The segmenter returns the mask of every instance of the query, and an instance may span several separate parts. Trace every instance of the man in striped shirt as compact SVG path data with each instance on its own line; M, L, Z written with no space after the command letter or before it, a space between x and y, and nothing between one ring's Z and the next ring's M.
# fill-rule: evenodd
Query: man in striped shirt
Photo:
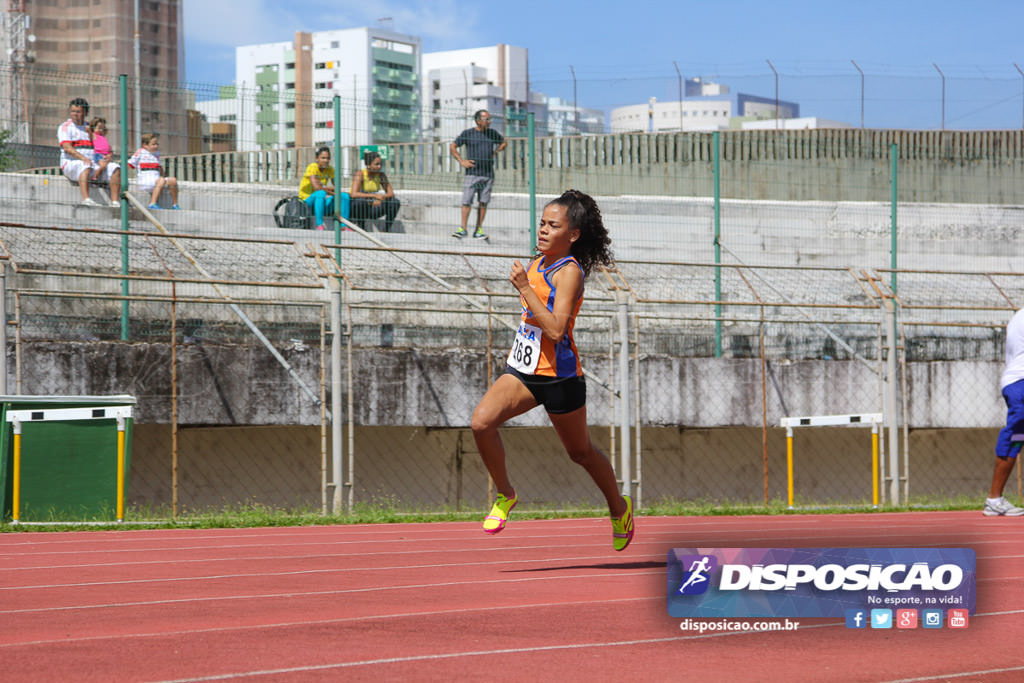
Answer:
M84 120L90 107L84 98L75 98L69 104L69 118L58 128L58 139L61 150L60 166L64 175L79 185L83 205L98 206L96 202L89 197L89 187L90 177L97 165L92 158L93 146L91 136ZM120 177L119 165L111 162L92 180L109 182L110 191L110 206L119 207Z

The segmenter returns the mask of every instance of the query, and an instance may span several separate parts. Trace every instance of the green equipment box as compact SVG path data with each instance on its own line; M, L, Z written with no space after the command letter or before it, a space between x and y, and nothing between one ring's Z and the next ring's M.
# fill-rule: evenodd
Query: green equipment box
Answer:
M0 509L3 519L16 523L123 520L124 502L129 480L132 427L136 398L128 395L102 396L0 396Z

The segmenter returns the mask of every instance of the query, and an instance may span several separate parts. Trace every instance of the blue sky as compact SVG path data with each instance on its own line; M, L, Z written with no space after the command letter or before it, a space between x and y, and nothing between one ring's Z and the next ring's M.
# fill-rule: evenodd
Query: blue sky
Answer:
M549 1L377 0L371 3L348 0L184 0L186 77L190 83L230 84L234 76L234 46L292 40L295 31L314 31L375 25L385 16L392 30L421 36L425 51L471 48L505 43L529 48L532 89L572 100L574 71L579 105L606 110L628 104L677 99L676 62L684 78L699 76L728 85L732 90L769 97L775 96L775 78L767 59L778 72L779 98L800 103L801 114L861 125L861 78L851 59L864 71L864 122L867 127L929 129L1021 128L1024 124L1024 78L1013 65L1024 67L1024 0L980 0L973 2L903 0L847 2L735 1L694 3L683 0L649 0L643 3L566 0Z

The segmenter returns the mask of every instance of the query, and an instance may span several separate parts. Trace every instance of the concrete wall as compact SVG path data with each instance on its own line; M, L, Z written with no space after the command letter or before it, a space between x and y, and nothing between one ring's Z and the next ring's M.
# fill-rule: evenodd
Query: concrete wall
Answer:
M178 431L178 500L180 512L253 504L292 509L320 509L322 450L318 426L224 427L187 427ZM784 429L771 427L763 444L761 428L739 427L703 428L647 427L642 430L642 504L679 501L758 504L764 501L766 469L768 500L786 500L786 449ZM380 426L358 428L355 433L354 499L359 503L409 510L487 510L487 476L468 430ZM797 505L871 503L871 449L868 429L816 428L798 432L794 442L794 488ZM921 429L910 432L911 494L914 500L933 500L955 496L983 496L989 484L996 429ZM550 426L503 429L509 468L525 508L572 508L584 505L601 509L604 502L584 471L568 459ZM169 425L137 424L134 433L128 506L168 509L172 500L172 464ZM592 426L591 435L599 449L609 453L608 429Z
M1024 204L1024 131L921 131L838 129L792 131L721 131L719 149L722 197L740 199L855 201L886 201L891 194L891 144L898 145L899 198L906 201ZM715 158L712 133L650 133L538 138L536 151L538 192L550 194L574 187L599 195L636 194L650 196L712 196ZM302 150L282 150L262 155L197 155L168 161L173 173L186 180L210 180L227 176L237 180L277 179L297 184ZM457 184L462 171L447 152L449 142L393 144L387 172L399 189L445 190ZM523 193L529 190L528 145L524 139L513 139L497 161L496 191ZM356 148L344 148L345 168L358 168Z
M767 440L763 445L760 364L756 359L687 359L651 357L641 362L642 463L645 500L680 499L760 502L766 465L770 498L785 497L785 432L776 426L780 416L878 411L876 379L860 363L849 361L805 361L776 367L776 382L768 385ZM193 344L178 349L179 428L177 433L179 502L184 510L256 503L272 506L318 508L323 467L329 472L330 428L320 423L320 413L260 346ZM486 360L479 352L365 348L355 351L355 500L411 509L482 507L488 486L468 426L472 410L486 388ZM172 456L169 348L161 344L35 342L22 348L25 394L135 394L139 399L132 453L130 503L140 506L167 506L171 500ZM911 438L911 492L917 496L975 495L988 484L992 444L1005 412L998 395L999 362L910 363L907 396ZM870 499L870 434L863 428L798 429L795 438L797 496L804 502L864 502ZM542 410L535 410L509 422L504 432L512 470L534 505L601 505L587 476L567 459ZM615 418L609 393L592 382L588 384L588 415L595 444L611 452L609 425ZM310 347L284 352L304 380L319 388L319 350ZM585 358L595 373L607 376L608 368L600 359Z
M457 349L361 348L353 350L354 417L356 424L437 428L468 427L472 410L487 388L487 358L481 350ZM252 344L221 344L195 341L177 346L178 421L183 424L320 425L319 410L263 346ZM85 342L23 342L21 353L21 393L69 395L131 394L139 397L138 422L159 424L170 422L171 372L169 344L157 343ZM687 427L760 426L762 422L760 360L645 356L640 362L641 418L643 424ZM909 422L914 428L984 428L1000 426L1005 415L998 389L1001 364L997 361L937 361L908 364L906 397ZM878 378L859 361L806 360L774 365L767 423L776 425L782 416L881 412ZM305 346L278 349L306 384L319 394L321 372L319 347ZM616 422L611 395L595 381L588 384L588 412L597 421ZM615 380L606 357L584 356L584 364L593 377ZM510 421L513 426L545 425L543 415L530 414ZM495 372L500 372L505 352L495 353L491 358ZM330 378L329 356L323 376Z

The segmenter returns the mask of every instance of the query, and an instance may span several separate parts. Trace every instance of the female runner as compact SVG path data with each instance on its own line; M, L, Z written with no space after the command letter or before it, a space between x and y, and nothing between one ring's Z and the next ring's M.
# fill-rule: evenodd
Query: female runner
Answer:
M521 296L522 316L505 371L489 389L473 413L471 425L477 447L499 494L483 523L484 531L493 534L503 530L518 499L507 473L504 448L498 430L504 422L542 404L570 458L585 469L606 498L612 522L614 550L623 551L633 538L634 526L631 497L620 494L610 461L592 444L587 426L585 381L573 337L573 327L583 299L585 277L595 265L611 265L610 239L595 201L590 196L571 189L545 206L538 230L537 249L540 253L525 269L517 259L512 265L510 280Z

